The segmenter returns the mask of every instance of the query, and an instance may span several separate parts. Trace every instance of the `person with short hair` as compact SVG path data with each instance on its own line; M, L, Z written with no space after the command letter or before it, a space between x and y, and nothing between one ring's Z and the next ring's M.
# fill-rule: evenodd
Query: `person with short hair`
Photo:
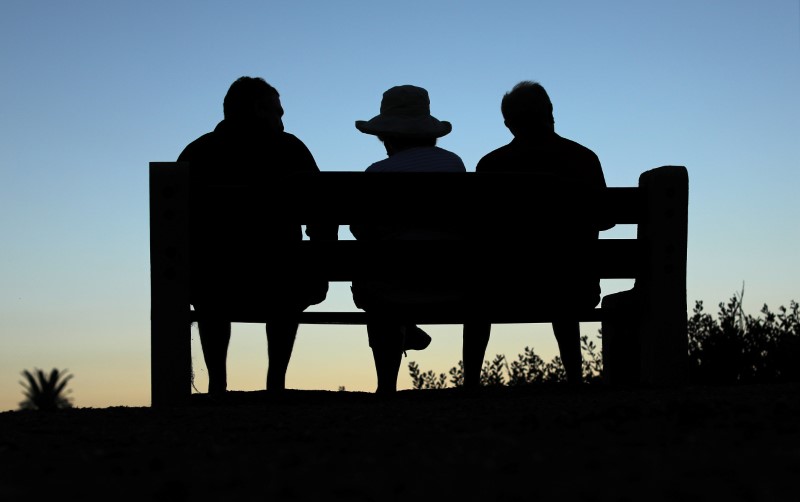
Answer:
M511 172L536 173L551 182L573 186L579 185L602 188L606 186L604 175L598 156L591 150L576 142L560 136L555 132L552 102L543 86L537 82L521 81L502 97L501 110L505 125L514 136L511 142L490 152L480 159L476 167L476 173ZM465 387L473 388L480 386L480 372L491 329L490 323L465 323L463 356ZM582 382L582 362L579 325L577 321L558 321L551 323L569 383ZM600 300L600 279L585 277L575 284L560 286L558 293L547 291L537 292L540 299L549 296L546 301L568 301L570 306L560 305L565 308L593 308ZM598 238L598 232L613 227L612 223L593 228L562 229L575 235L568 236L575 242L590 242ZM520 288L500 288L485 295L495 301L503 298L502 291L512 291L511 296L499 301L525 302L524 293L516 293ZM537 284L529 284L523 290L537 289ZM520 278L500 278L499 285L504 280L511 282ZM581 257L582 249L575 249L574 256ZM525 232L525 229L511 229L507 231ZM497 227L502 228L502 222L496 222Z
M303 239L302 225L284 221L278 215L270 214L255 228L249 215L263 213L265 193L257 193L246 200L228 200L208 185L228 183L267 188L272 179L294 173L316 173L319 169L310 151L300 139L284 131L282 118L284 114L278 91L262 78L243 76L231 84L223 101L223 120L210 132L191 142L179 155L178 161L189 161L191 177L190 200L191 271L190 295L192 304L200 316L198 331L209 378L208 393L222 395L227 389L227 354L231 332L231 319L240 316L269 317L266 329L269 363L266 386L269 391L285 389L285 377L297 332L299 314L309 306L324 301L329 283L281 263L277 250ZM308 224L305 231L310 240L337 240L339 226ZM294 200L291 204L303 204L303 200Z

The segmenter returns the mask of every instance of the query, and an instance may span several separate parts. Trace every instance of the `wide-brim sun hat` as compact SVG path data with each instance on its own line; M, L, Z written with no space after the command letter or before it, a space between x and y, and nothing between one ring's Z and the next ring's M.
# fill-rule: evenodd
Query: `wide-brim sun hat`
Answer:
M423 88L411 85L394 86L383 93L379 115L367 121L360 120L355 122L356 129L364 133L379 136L393 136L437 138L447 135L452 129L450 122L438 120L430 114L430 102L428 92Z

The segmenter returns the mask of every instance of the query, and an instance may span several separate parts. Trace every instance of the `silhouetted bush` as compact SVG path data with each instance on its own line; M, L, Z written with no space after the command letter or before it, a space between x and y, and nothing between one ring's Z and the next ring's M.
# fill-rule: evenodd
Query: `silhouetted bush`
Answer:
M425 372L421 371L416 363L412 361L408 365L414 389L441 389L447 387L446 376L445 374L436 375L433 371L429 370Z
M492 361L484 361L480 378L482 386L511 386L541 383L566 382L566 375L560 357L556 356L547 364L529 347L525 347L523 354L518 355L517 360L509 363L504 355L496 355ZM450 379L443 373L437 374L430 370L422 371L416 362L412 361L408 364L413 389L441 389L449 386L458 387L463 385L463 361L459 360L456 366L449 370ZM589 340L587 335L581 337L582 350L584 354L583 367L584 381L592 383L600 381L602 374L602 359L594 342Z
M744 314L742 307L743 292L733 296L727 303L721 302L717 319L703 311L703 301L697 301L687 323L688 339L689 381L698 384L771 383L800 381L800 306L792 300L788 309L782 305L775 314L765 304L761 310L762 317L755 317ZM556 356L548 363L527 346L522 353L509 363L504 355L496 355L492 361L485 361L481 373L481 383L485 386L513 386L567 381L560 357ZM438 375L431 371L423 372L414 361L408 363L414 389L444 388L450 385L456 387L463 385L463 361L449 371L449 381L444 373ZM581 336L583 374L585 383L596 383L602 380L602 358L598 346L586 336ZM600 331L596 337L600 340L602 335Z
M65 370L54 369L48 374L37 368L33 373L23 369L22 374L27 381L20 382L24 389L25 400L19 403L20 409L47 411L53 411L72 407L71 399L66 396L70 391L66 389L66 385L73 376Z
M791 300L789 310L782 305L775 314L765 304L761 310L762 317L746 316L742 309L741 296L734 295L728 303L720 303L717 320L703 310L703 302L697 301L688 322L689 342L689 377L691 382L705 384L800 382L800 367L797 362L800 357L800 315L797 302Z

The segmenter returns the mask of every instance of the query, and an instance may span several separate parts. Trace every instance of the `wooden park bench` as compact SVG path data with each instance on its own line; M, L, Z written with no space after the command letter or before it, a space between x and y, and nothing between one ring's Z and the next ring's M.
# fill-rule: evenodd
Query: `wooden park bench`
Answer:
M501 220L504 228L517 230L481 243L479 236L462 241L419 240L388 243L345 239L331 242L301 241L290 255L298 263L313 264L314 271L331 282L380 277L440 277L458 279L467 284L471 278L524 270L527 277L545 283L569 275L571 268L553 265L570 261L575 251L548 236L546 228L567 228L576 222L590 221L637 225L636 238L600 240L584 254L591 257L588 271L603 279L635 279L632 290L605 296L597 309L558 311L533 303L512 311L484 312L472 305L460 310L407 312L415 324L460 324L475 319L497 323L548 323L566 316L579 322L601 322L604 377L609 383L656 385L682 384L686 378L687 344L686 262L688 205L688 173L683 166L664 166L641 173L638 187L610 187L599 190L554 186L530 174L438 173L372 173L341 171L288 176L265 187L218 183L205 188L228 201L259 200L260 215L251 215L254 229L268 217L288 218L291 222L327 221L343 226L377 220L403 222L434 221L474 229ZM199 314L190 308L189 192L191 169L186 162L151 162L150 167L151 327L151 400L153 407L185 402L191 393L191 324ZM362 311L305 311L299 322L306 324L365 324L368 314ZM234 322L265 323L265 316L230 319Z

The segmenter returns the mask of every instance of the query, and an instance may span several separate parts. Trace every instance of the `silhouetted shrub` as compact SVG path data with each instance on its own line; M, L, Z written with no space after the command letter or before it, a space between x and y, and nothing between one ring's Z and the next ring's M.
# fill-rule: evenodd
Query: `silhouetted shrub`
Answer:
M54 368L48 375L40 369L36 369L33 373L23 369L22 374L27 380L19 383L24 387L25 400L19 403L20 409L47 411L52 411L72 407L71 399L66 396L70 391L66 390L66 385L73 376L65 370L62 371Z
M504 355L496 355L492 362L485 361L481 373L481 385L486 386L504 386L506 383L505 373L509 370Z
M800 357L800 313L796 302L791 300L789 309L781 306L776 315L765 304L761 310L761 318L743 314L741 296L734 295L727 303L720 303L717 320L703 311L703 302L697 301L688 322L689 342L689 378L692 383L709 384L794 382L800 381L798 361Z
M441 389L447 387L446 376L444 373L437 375L432 371L422 372L416 363L412 361L408 365L414 389Z
M509 364L505 356L499 354L491 361L485 361L481 371L480 381L482 386L514 386L541 383L566 382L566 375L560 357L556 356L547 364L529 347L525 347L523 354ZM449 383L444 373L437 374L432 371L422 371L415 361L408 364L413 389L439 389L448 387L448 383L453 387L463 386L463 361L459 360L456 366L449 370ZM594 342L583 336L581 342L584 355L583 366L584 380L591 383L600 381L602 374L602 359Z
M800 381L800 305L792 300L788 309L782 305L775 314L764 304L760 318L744 314L742 306L743 292L720 304L717 319L703 311L703 301L697 301L687 323L688 339L689 381L698 384L771 383ZM496 355L492 361L485 361L481 371L481 384L485 386L513 386L567 381L560 357L556 356L548 363L527 346L522 353L509 363L504 355ZM603 364L599 347L587 336L581 336L583 374L585 383L596 383L602 380ZM431 371L424 372L412 361L409 366L414 389L446 388L448 383L445 373L437 375ZM449 384L456 387L463 385L463 364L460 360L449 372ZM597 338L601 339L602 332L598 332Z

